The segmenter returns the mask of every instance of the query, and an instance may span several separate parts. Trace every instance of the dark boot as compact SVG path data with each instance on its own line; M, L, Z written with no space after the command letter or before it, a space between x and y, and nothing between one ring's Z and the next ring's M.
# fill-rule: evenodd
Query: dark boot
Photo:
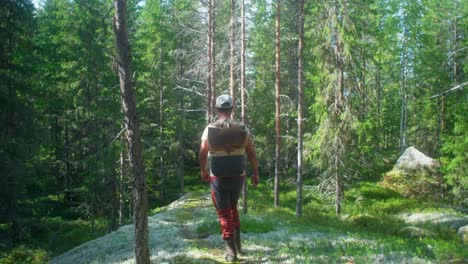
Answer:
M226 248L226 255L225 257L226 261L231 262L237 261L237 252L234 238L230 238L225 240Z
M238 253L241 253L241 237L240 230L238 227L235 231L235 238L236 248Z

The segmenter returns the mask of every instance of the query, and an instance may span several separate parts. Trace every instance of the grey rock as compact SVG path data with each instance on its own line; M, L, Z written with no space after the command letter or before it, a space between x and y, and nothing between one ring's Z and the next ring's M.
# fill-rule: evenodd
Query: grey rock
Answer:
M468 216L458 216L453 214L442 212L423 212L419 213L409 213L399 214L397 217L407 223L412 224L420 224L429 223L431 224L447 226L455 230L456 230L462 226L468 225Z
M414 226L407 226L409 227L405 227L400 230L401 235L412 238L433 237L436 236L430 231L429 230Z
M439 163L435 160L427 156L414 147L408 147L398 159L396 165L397 168L403 170L417 170L425 168L426 169L432 170L438 167Z
M459 228L457 233L458 235L461 239L464 244L468 244L468 225L464 225L466 226L463 226Z

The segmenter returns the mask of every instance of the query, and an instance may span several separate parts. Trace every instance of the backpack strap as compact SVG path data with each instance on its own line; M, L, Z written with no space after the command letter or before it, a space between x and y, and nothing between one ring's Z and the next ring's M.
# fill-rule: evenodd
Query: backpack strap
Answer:
M238 127L240 123L235 120L231 119L220 119L211 124L219 128L221 128Z

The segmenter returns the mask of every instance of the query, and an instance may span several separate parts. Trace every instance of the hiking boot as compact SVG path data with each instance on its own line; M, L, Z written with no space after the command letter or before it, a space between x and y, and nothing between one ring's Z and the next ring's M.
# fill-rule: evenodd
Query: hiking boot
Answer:
M234 234L236 247L238 253L241 253L241 240L240 229L238 229L240 228L236 229Z
M226 261L231 262L237 261L237 254L235 242L234 238L230 238L225 240L226 248L226 255L225 257Z

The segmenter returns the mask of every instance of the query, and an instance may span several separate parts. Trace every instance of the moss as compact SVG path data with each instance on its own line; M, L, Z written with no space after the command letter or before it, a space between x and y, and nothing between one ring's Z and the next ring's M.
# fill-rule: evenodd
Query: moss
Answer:
M383 200L387 199L398 198L402 196L399 193L391 189L380 186L373 183L368 182L364 182L346 192L346 198L350 200L355 200L359 197L362 197L366 199L370 199Z
M345 220L355 225L362 227L377 226L381 224L381 220L375 216L367 214L360 214L356 215L352 215Z
M40 264L48 262L49 256L45 250L37 249L32 249L25 246L19 246L13 250L3 258L0 261L1 264L19 264L23 263L36 264Z
M255 218L247 216L243 216L242 218L241 216L241 231L244 233L266 233L274 230L279 226L277 221L271 220L272 219L267 220L262 218Z
M440 183L435 174L423 169L419 170L409 171L405 171L395 168L389 172L383 175L383 179L380 183L380 186L387 188L399 193L405 197L410 198L416 198L429 200L433 200L437 198L440 191Z
M218 222L213 220L214 221L208 221L201 223L203 224L198 225L196 229L195 228L195 233L196 233L198 238L205 238L211 235L218 234L220 233L220 229L219 224Z
M184 255L177 255L179 256L175 256L171 263L190 263L197 264L201 263L205 264L216 263L224 263L217 260L211 259L208 257L203 257L199 259L195 259Z

